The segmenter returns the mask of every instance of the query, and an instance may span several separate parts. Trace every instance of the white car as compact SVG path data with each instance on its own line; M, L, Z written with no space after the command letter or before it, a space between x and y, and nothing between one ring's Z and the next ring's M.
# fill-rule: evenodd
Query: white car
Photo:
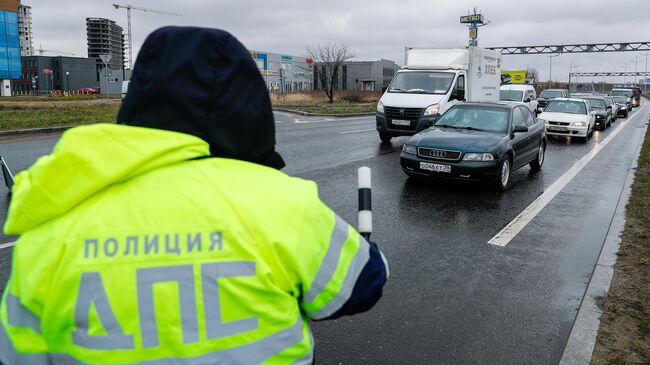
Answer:
M508 85L502 85L500 88L500 101L506 103L524 105L533 113L537 113L538 103L535 89L532 85L522 84L512 84Z
M559 98L551 100L544 110L538 117L545 124L547 135L552 135L576 137L581 139L586 142L593 133L595 126L595 113L591 105L587 100L572 98Z

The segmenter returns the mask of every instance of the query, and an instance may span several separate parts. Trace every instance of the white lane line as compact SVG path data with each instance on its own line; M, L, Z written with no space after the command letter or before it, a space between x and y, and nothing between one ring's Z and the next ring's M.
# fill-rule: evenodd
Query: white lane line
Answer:
M14 246L16 242L14 241L15 242L11 242L4 244L0 244L0 250L3 249L4 249Z
M296 118L295 123L300 124L317 123L332 122L341 122L346 121L359 120L368 119L374 117L371 115L367 115L369 116L350 117L332 118L319 119L305 120L301 120L297 119Z
M356 133L372 131L376 131L376 128L372 128L374 129L365 129L359 130L345 131L339 132L339 134L343 134Z
M533 220L575 177L587 164L623 130L629 121L622 122L620 127L613 131L607 138L596 145L591 151L578 161L523 211L489 241L488 244L500 246L505 246ZM641 113L635 113L635 117Z

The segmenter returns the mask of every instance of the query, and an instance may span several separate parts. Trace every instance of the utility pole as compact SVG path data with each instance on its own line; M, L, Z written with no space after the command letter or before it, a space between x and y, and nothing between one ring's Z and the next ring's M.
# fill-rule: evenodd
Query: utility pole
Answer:
M560 54L556 54L554 55L550 55L546 56L549 57L549 84L548 88L552 87L551 86L552 78L552 60L555 56L556 57L560 56Z
M645 80L643 80L643 92L646 92L648 88L648 81L650 78L650 77L648 77L648 52L644 53L645 57L645 74L646 72Z
M638 84L637 83L637 77L636 73L638 72L637 67L638 59L638 55L635 55L635 68L634 85Z
M157 10L130 5L113 4L113 8L118 9L122 8L127 10L127 17L128 27L127 25L128 32L127 37L128 35L129 60L129 68L132 69L133 67L133 57L132 52L133 46L132 31L131 10L137 10L147 12L162 14L176 16L183 16L180 14L174 13Z

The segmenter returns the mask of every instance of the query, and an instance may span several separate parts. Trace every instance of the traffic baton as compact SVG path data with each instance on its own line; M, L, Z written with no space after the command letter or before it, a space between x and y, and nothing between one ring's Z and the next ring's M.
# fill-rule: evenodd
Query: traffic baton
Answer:
M1 168L4 180L6 186L9 190L11 192L14 183L14 179L13 175L9 169L4 159L0 155L0 168Z
M358 221L359 233L368 241L372 232L372 220L371 197L371 169L365 166L358 169L358 196L359 206Z

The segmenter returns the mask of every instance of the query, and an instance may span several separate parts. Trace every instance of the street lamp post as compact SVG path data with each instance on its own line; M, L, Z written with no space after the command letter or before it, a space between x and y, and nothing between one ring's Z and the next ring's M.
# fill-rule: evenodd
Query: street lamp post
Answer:
M647 74L648 70L648 52L644 53L645 57L645 72L646 74L644 82L644 92L648 91L647 90L647 83L650 78L649 78Z
M637 68L638 60L638 56L635 56L635 68L634 85L638 84L637 83L637 77L636 73L638 72Z
M551 87L552 77L552 59L555 57L559 56L561 54L556 54L554 55L550 55L546 56L549 57L549 88Z
M66 76L66 80L68 95L70 95L70 86L69 77L70 73L67 71L65 72Z

